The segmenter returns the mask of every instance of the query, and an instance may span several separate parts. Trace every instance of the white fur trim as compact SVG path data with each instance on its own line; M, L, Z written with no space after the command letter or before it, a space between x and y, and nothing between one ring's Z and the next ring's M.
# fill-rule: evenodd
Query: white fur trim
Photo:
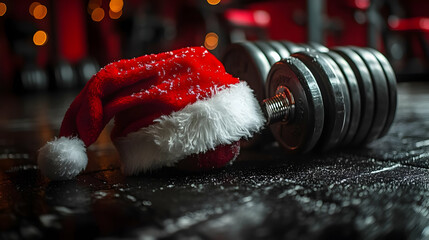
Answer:
M53 180L65 180L70 179L74 177L82 171L86 167L88 160L86 153L86 149L83 141L78 138L72 137L71 138L65 137L60 137L62 138L57 138L52 141L45 144L39 151L38 160L38 164L41 171L44 175Z
M119 138L114 141L123 162L123 172L128 175L165 166L171 166L188 155L205 152L222 144L230 144L243 138L249 138L256 132L260 131L265 122L262 112L257 101L254 96L252 91L246 82L240 82L222 90L214 90L212 97L207 99L201 100L187 106L181 110L155 120L153 124L136 132L130 133L125 137Z

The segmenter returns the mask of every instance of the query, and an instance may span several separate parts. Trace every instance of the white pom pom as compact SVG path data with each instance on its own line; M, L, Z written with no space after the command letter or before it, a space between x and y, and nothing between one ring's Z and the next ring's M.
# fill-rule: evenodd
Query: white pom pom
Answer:
M45 144L39 151L38 160L38 164L41 171L44 175L53 180L65 180L70 179L74 177L82 171L86 167L88 160L86 153L86 149L83 141L78 138L72 137L71 138L65 137L61 137Z

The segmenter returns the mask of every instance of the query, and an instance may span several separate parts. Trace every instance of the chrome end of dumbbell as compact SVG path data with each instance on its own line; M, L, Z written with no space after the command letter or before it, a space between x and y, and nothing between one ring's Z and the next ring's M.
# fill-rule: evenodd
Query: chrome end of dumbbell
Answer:
M292 120L294 116L295 108L295 102L294 98L292 94L287 87L283 86L279 86L276 95L270 98L264 100L262 105L263 107L263 111L266 117L267 121L267 125L277 122L281 121L286 123Z

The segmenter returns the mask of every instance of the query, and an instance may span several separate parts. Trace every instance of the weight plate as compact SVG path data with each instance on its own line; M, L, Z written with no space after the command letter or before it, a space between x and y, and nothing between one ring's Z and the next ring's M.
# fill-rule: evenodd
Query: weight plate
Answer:
M276 52L280 55L281 59L287 58L290 57L290 53L289 52L286 48L285 46L280 43L276 41L267 41L267 43L271 45L271 47L275 49Z
M280 43L287 48L290 54L297 53L295 52L305 51L305 48L301 46L299 46L299 45L292 42L286 41L279 41L279 43Z
M289 153L306 153L313 149L321 135L324 123L324 106L321 93L315 78L308 68L297 58L292 57L282 60L273 66L270 71L267 80L266 95L271 97L276 95L279 91L279 87L287 87L292 94L295 102L294 108L295 112L293 118L288 120L287 124L283 122L272 123L270 126L271 131L278 142Z
M387 81L388 92L389 98L389 106L388 113L385 126L384 126L382 131L381 132L379 137L383 137L388 131L394 119L396 111L397 103L397 85L395 73L389 62L384 55L376 50L371 48L367 48L377 59L381 65Z
M260 49L249 42L239 42L231 45L226 51L222 58L222 62L227 72L236 77L247 82L252 89L254 90L256 97L260 103L265 99L265 84L266 78L270 69L270 64L265 56Z
M263 52L260 49L250 42L240 42L233 44L227 49L222 58L222 62L224 65L227 72L240 79L246 81L253 90L260 105L265 98L265 81L271 66ZM272 142L272 136L268 130L264 130L250 139L241 141L241 146L244 148L256 147L267 142Z
M78 77L78 81L80 86L84 86L91 78L93 75L97 73L100 68L97 62L93 59L91 59L87 58L80 61L76 66L76 70Z
M346 129L347 133L345 137L342 141L341 145L344 146L348 145L353 139L355 135L359 125L361 114L361 100L358 83L352 69L349 65L344 59L344 58L335 52L331 51L325 53L330 56L337 64L339 68L340 68L347 83L348 90L350 96L351 106L351 112L350 121L348 129Z
M372 125L369 132L367 138L366 136L365 142L370 142L378 138L384 127L386 122L389 107L389 103L387 82L382 68L375 56L365 49L361 48L353 47L351 49L360 55L367 67L371 76L371 78L374 90L375 102L374 115Z
M49 84L49 78L47 72L43 69L35 65L29 64L24 66L20 73L19 72L18 78L14 83L15 86L17 91L28 92L33 92L44 91L48 90Z
M55 87L58 89L72 89L77 87L78 85L78 80L76 72L72 65L66 61L60 61L54 65L53 70L52 77L55 83Z
M264 54L268 60L270 64L270 66L274 65L277 62L281 60L281 58L280 56L268 43L260 41L256 41L258 42L253 42Z
M296 45L298 45L304 49L304 51L316 51L316 49L315 49L309 45L308 44L300 43L298 44Z
M351 102L350 95L348 87L347 82L343 73L340 68L334 60L328 55L324 53L319 53L319 55L324 57L328 62L334 71L334 72L337 76L340 82L340 86L342 90L344 99L344 112L345 118L343 127L340 135L338 144L342 144L342 142L347 134L347 130L348 130L351 118Z
M365 139L369 132L374 114L375 100L371 77L368 69L360 56L352 50L345 47L338 47L333 50L342 56L348 63L352 69L354 73L359 86L359 90L361 98L361 116L358 129L355 136L351 143L353 145L358 145L362 143Z
M341 86L341 83L326 59L322 56L315 52L300 52L291 55L299 59L310 69L316 80L321 91L324 104L324 108L325 112L324 117L324 125L320 139L316 147L317 148L322 151L326 151L331 149L336 146L340 139L341 132L344 126L345 120L345 107L344 98Z
M308 42L310 43L306 44L317 51L327 53L325 52L329 52L329 49L325 46L319 43L313 42Z

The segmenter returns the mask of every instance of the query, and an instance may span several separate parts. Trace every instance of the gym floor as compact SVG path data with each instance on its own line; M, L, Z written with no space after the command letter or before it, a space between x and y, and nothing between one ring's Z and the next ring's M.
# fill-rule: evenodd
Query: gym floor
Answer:
M359 149L339 149L326 154L318 154L292 157L284 154L280 147L271 146L258 150L244 150L235 164L220 170L202 174L182 172L174 169L166 169L128 178L121 174L118 155L109 139L109 127L102 133L98 141L89 148L89 165L86 171L74 180L61 182L51 182L40 174L36 162L37 149L57 134L64 112L77 93L72 93L17 96L1 96L0 139L0 239L73 238L79 239L92 238L109 239L114 238L169 239L274 239L278 238L297 239L427 239L429 235L429 109L429 82L399 82L398 87L398 106L395 120L387 136Z

